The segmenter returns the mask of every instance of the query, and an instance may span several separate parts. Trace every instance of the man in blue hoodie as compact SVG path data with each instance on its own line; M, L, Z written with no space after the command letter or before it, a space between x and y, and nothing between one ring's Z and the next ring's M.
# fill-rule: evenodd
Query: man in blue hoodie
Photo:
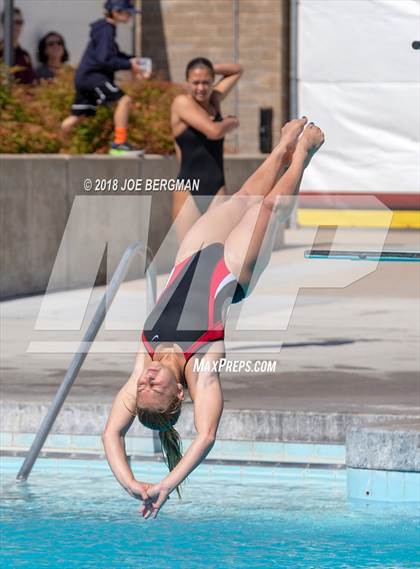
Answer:
M143 151L133 149L127 142L127 133L129 116L132 99L114 84L114 73L119 70L129 70L146 78L148 77L141 69L137 59L121 52L116 41L116 24L128 22L134 9L131 0L106 0L105 5L105 17L91 24L90 39L75 76L76 95L71 111L71 115L62 122L62 129L67 135L84 117L95 116L97 105L117 103L114 115L114 139L109 153L115 155L142 154Z

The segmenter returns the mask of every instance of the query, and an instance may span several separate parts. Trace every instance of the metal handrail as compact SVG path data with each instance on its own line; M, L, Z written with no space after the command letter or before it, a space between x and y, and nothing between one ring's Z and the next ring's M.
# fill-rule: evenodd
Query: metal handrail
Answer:
M151 250L140 242L133 242L125 251L116 269L107 289L81 342L78 350L71 362L60 386L40 427L16 478L17 481L26 481L37 458L69 392L87 355L90 346L84 350L86 345L94 340L105 318L107 312L125 276L133 258L137 253L144 254L146 263L150 258ZM147 285L146 292L147 310L149 314L156 302L156 270L150 262L146 272Z

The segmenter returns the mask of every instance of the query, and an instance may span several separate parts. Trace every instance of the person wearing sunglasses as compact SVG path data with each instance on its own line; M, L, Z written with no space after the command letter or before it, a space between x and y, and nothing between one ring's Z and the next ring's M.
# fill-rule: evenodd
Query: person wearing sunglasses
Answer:
M69 60L69 54L67 50L63 36L56 32L50 31L40 39L38 46L38 57L40 64L36 70L37 79L53 79L64 63Z
M13 40L14 54L13 69L14 67L13 75L16 80L24 84L32 84L36 82L36 76L32 64L31 58L28 52L19 45L19 40L23 29L24 21L22 11L16 7L13 13ZM0 59L3 59L4 45L4 41L0 41ZM1 18L2 27L4 27L5 18L5 14L3 11Z

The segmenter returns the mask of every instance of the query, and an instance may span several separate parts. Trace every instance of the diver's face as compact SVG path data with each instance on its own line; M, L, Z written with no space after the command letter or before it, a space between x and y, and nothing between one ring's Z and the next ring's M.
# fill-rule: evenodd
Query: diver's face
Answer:
M182 386L178 383L174 372L167 366L156 361L152 361L143 372L138 381L137 386L137 405L144 406L155 409L159 411L165 411L169 406L175 397L183 399L183 391Z
M197 67L190 71L187 79L190 92L194 99L198 102L207 102L210 98L211 94L213 90L213 85L214 81L211 71L206 67Z

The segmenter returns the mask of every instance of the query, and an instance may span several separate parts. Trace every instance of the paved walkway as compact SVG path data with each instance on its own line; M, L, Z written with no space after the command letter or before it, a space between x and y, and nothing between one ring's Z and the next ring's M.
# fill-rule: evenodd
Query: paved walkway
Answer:
M286 248L274 253L270 265L257 289L247 302L235 327L238 307L232 312L227 331L227 348L230 359L261 359L276 360L276 373L223 374L222 379L227 409L268 409L322 412L383 413L402 415L419 414L419 381L420 263L381 263L305 260L304 251L313 243L313 230L288 230L286 234ZM78 318L85 290L53 294L54 310L44 323L50 330L34 330L43 297L37 296L2 302L2 398L4 402L41 403L51 400L94 309L104 289L98 287L91 296L91 304L80 332ZM69 403L109 403L129 374L139 336L139 323L144 315L145 291L144 280L125 283L111 313L108 329L101 330L68 399ZM340 248L375 248L383 239L382 232L374 230L362 231L343 232ZM394 231L388 234L385 245L387 249L420 249L419 233L411 231ZM54 329L69 323L77 329L71 331ZM159 276L159 287L163 286L166 277Z

